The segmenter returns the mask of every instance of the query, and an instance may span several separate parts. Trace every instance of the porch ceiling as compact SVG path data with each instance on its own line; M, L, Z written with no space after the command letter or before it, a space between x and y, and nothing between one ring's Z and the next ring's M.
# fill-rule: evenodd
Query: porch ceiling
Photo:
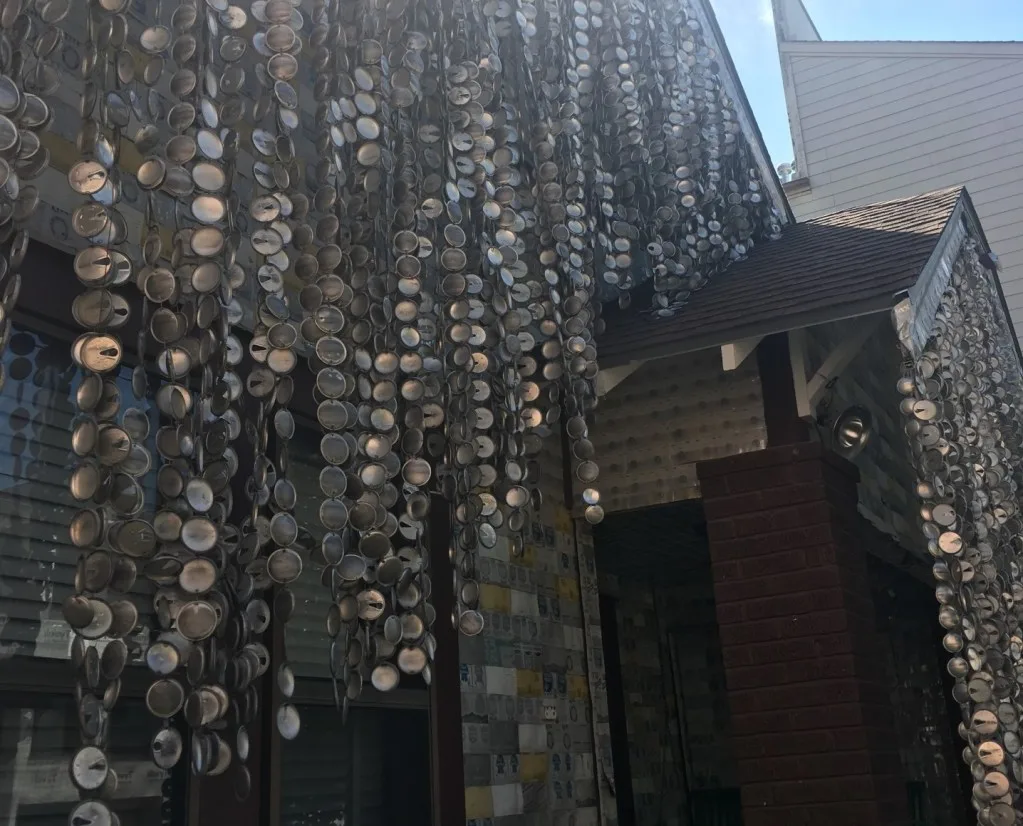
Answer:
M787 227L781 240L759 244L745 260L732 264L706 287L693 293L688 303L673 317L662 319L643 313L609 308L605 314L607 329L597 344L602 367L611 367L637 360L664 357L749 338L892 309L898 295L914 286L927 266L959 201L969 197L962 187L953 187L921 195L848 209ZM645 305L637 298L633 306Z

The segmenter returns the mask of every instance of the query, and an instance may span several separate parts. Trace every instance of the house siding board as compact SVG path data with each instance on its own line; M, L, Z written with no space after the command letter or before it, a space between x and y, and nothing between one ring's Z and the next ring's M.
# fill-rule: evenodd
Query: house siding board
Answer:
M796 79L801 105L806 105L807 117L803 120L809 126L827 123L839 117L847 116L849 105L870 99L877 104L904 103L905 99L899 89L888 90L877 95L877 83L897 71L907 86L918 84L929 89L928 80L941 60L923 58L911 61L884 59L856 59L844 60L848 68L827 78L829 82L825 85L815 84L816 76L799 75ZM984 61L957 61L963 78L984 65Z
M933 139L929 127L914 125L901 136L904 140L898 141L898 148L892 149L885 140L878 141L872 133L868 140L843 142L840 146L830 146L808 153L809 163L814 164L828 160L833 170L828 177L833 181L840 180L842 175L859 163L866 162L875 162L880 152L887 164L894 164L906 158L916 158L922 150L929 150ZM959 147L961 151L968 151L976 141L982 141L989 136L999 140L1001 131L1018 128L1023 122L1023 101L1012 101L1004 107L999 123L1000 129L993 132L989 124L978 123L975 114L961 114L953 119L943 120L941 127L947 129L945 147Z
M1023 168L1023 150L1018 143L1009 146L1009 151L999 150L980 154L978 158L968 155L943 163L935 161L936 166L932 167L925 164L919 169L905 169L897 165L886 171L865 172L859 177L853 177L825 183L824 188L842 208L855 203L863 204L895 198L905 194L932 190L935 181L950 181L949 186L976 180L981 191L1006 180L1004 176L1008 171L1011 180L1020 180L1014 170L1018 167Z
M994 106L999 107L999 117L1003 112L1006 116L1015 112L1019 102L1014 95L1006 96L1003 90L990 93L986 87L967 97L961 96L952 112L938 109L909 118L898 117L890 118L880 130L875 123L864 127L854 126L844 132L840 141L818 139L806 155L810 163L822 158L831 158L833 167L842 165L840 160L845 154L873 148L874 156L878 155L878 146L886 150L891 141L897 138L896 146L910 145L914 139L926 140L939 128L953 135L957 130L957 123L961 121L974 123ZM823 174L823 167L818 171Z
M865 151L859 158L846 157L844 165L830 172L828 184L838 192L840 187L859 189L869 185L897 183L901 175L930 169L939 164L946 166L950 173L966 168L985 166L1009 156L1018 155L1019 145L1007 144L1003 132L992 132L989 126L981 125L947 135L947 145L937 145L931 140L920 140L904 147L887 151L879 159L874 148L869 157ZM1021 113L1012 120L1023 125L1023 102L1021 102Z
M973 93L981 83L1004 84L1018 76L1017 61L951 61L955 69L950 75L931 66L929 72L921 70L918 75L907 69L914 61L908 61L892 68L888 75L891 80L887 82L878 81L869 89L847 89L838 83L831 91L831 95L824 97L807 111L800 110L803 127L809 134L804 136L807 140L828 135L835 131L878 122L893 116L925 114L934 111L934 104L945 105L951 97ZM799 94L798 78L795 86Z
M975 205L989 243L1002 262L1001 280L1017 335L1023 332L1023 241L1018 230L1023 217L1023 153L1018 137L1023 124L1023 55L1016 57L1001 44L971 44L967 53L960 44L929 44L925 53L910 44L884 44L888 54L843 54L844 45L824 42L814 56L782 54L790 68L806 167L799 172L809 178L811 190L793 195L788 201L800 221L850 207L956 185L965 185Z

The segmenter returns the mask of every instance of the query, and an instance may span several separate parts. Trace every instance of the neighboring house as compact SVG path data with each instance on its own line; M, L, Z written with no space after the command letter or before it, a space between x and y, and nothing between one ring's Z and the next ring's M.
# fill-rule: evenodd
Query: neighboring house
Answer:
M1018 139L1023 122L1023 42L824 41L800 0L772 0L787 105L795 153L796 178L785 186L791 206L799 220L848 207L915 194L953 185L967 186L1002 269L1000 275L1017 336L1023 331L1023 239L1017 230L1023 218L1023 146Z

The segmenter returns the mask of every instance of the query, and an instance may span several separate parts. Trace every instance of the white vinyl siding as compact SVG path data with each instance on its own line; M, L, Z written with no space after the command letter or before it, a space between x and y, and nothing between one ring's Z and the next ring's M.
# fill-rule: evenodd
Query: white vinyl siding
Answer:
M844 208L911 195L954 185L965 185L973 199L989 242L1003 264L1001 279L1017 334L1023 333L1023 158L1023 44L848 44L826 43L782 45L782 59L789 65L790 90L802 140L801 155L806 160L800 174L809 178L810 190L790 195L792 209L800 220Z

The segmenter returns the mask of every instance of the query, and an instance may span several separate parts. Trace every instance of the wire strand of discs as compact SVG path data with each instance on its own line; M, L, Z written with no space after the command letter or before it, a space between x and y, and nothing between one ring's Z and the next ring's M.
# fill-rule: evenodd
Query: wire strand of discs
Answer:
M252 46L258 57L254 72L261 91L253 109L252 143L256 189L248 211L254 225L249 240L258 258L256 322L248 350L256 366L248 374L247 387L258 408L250 430L256 449L251 488L252 510L244 529L246 543L255 543L261 554L248 565L260 591L275 584L279 588L275 602L280 622L289 618L294 602L287 587L300 576L303 566L302 550L308 545L293 512L297 496L288 476L288 445L295 432L295 421L287 406L294 392L291 374L297 364L298 331L291 319L290 298L284 293L284 274L292 267L288 252L295 235L294 224L301 226L308 212L308 198L296 189L302 177L297 162L293 134L300 125L298 90L294 82L299 70L301 16L291 3L268 3L251 9L259 26L252 36ZM276 710L277 729L285 739L295 739L300 729L299 711L289 701L294 691L295 677L285 657L276 670L277 685L282 701ZM271 426L277 446L276 463L267 454Z
M315 277L303 290L304 304L313 314L302 330L313 347L317 364L317 417L324 428L320 518L325 531L320 550L332 596L326 627L332 639L329 661L338 701L345 710L367 680L384 692L398 685L400 672L423 675L427 682L434 643L428 629L433 621L423 541L429 498L421 488L431 480L432 466L422 458L425 399L438 392L424 381L424 330L417 325L422 261L415 225L415 155L391 151L392 143L412 149L408 109L417 104L424 35L410 30L415 11L378 18L356 5L324 3L317 8L313 38L322 47L316 56L320 147L329 159L315 203L325 211L317 225L318 249ZM348 35L356 23L367 26L363 40Z
M141 49L149 54L149 112L169 127L169 136L158 138L139 171L147 188L158 186L171 198L169 261L155 263L141 271L139 283L153 309L148 330L157 347L156 364L163 380L154 398L167 423L158 431L160 509L153 520L160 547L146 569L158 587L155 602L161 632L148 648L146 661L156 678L146 695L150 710L167 721L181 713L189 729L189 764L196 775L220 775L232 765L234 751L227 738L227 721L239 726L255 714L226 680L233 640L244 615L237 601L230 561L239 546L238 529L227 521L233 505L229 486L238 458L229 445L240 429L230 410L233 383L226 377L230 350L230 287L236 241L231 235L229 187L237 136L220 118L231 118L232 104L219 98L215 58L225 51L220 31L244 22L228 17L222 21L210 11L187 3L162 11L140 35ZM174 765L181 756L177 730L168 725L153 740L154 761L164 769ZM166 104L157 89L166 67L171 98ZM244 788L245 767L239 765L239 786ZM254 653L265 669L270 657Z
M48 103L59 87L60 77L51 59L63 43L63 32L55 26L69 14L70 2L46 3L37 22L19 2L9 2L0 6L0 355L5 351L11 335L11 317L21 286L20 272L29 244L28 226L39 204L40 196L36 186L30 182L38 178L49 166L50 152L41 142L40 135L49 128L53 115ZM0 369L0 384L5 379L4 372Z
M336 702L346 710L366 683L387 692L406 674L432 680L434 607L425 541L431 494L444 494L452 511L456 626L468 635L481 633L477 553L506 537L519 554L541 501L539 456L544 438L565 428L586 521L603 519L588 420L594 406L601 301L628 303L629 291L649 281L655 315L674 315L692 291L780 229L699 20L684 3L601 0L315 0L308 20L298 1L159 0L140 24L127 21L127 0L91 0L80 19L87 37L80 155L68 183L87 199L72 222L88 245L74 260L84 289L74 313L86 330L73 353L84 374L73 441L83 461L71 480L84 506L72 525L89 585L105 581L105 559L123 587L138 569L156 588L157 632L144 657L155 678L146 700L163 725L151 742L155 763L170 769L185 753L197 775L233 771L239 797L249 793L247 728L259 710L255 683L271 665L261 634L294 611L292 584L312 556L331 598L326 621ZM26 219L38 197L13 181L37 175L47 155L34 135L50 118L42 98L61 80L49 62L71 3L36 2L43 25L31 59L0 45L0 172L8 227ZM289 467L294 369L312 368L321 457L319 527L298 525ZM115 289L132 279L143 294L132 406L122 411L113 372L121 364L128 303ZM69 621L99 639L129 622L128 608L86 587L66 605ZM276 663L277 726L286 739L300 732L292 669ZM132 239L118 204L123 184L142 192L140 235ZM0 4L0 26L22 40L30 28L16 2ZM134 179L118 167L123 134L131 128L140 160ZM231 496L243 433L255 450L244 470L244 503ZM147 512L139 481L151 465L150 439L159 455L155 499ZM10 274L23 254L25 234L13 233L0 264ZM74 650L84 673L95 675L96 646L79 642ZM152 402L162 420L152 435L147 369L160 376ZM17 279L8 275L3 300L16 294ZM90 817L101 826L105 811L98 802ZM252 333L243 346L234 326Z
M149 413L142 405L121 409L121 392L115 379L125 353L118 332L129 320L128 300L113 289L128 282L134 271L126 251L127 225L119 206L123 183L118 165L122 131L130 123L131 111L126 92L135 77L124 56L129 32L126 17L95 1L84 10L86 43L81 63L81 126L77 144L83 158L67 174L73 191L88 198L72 213L72 228L89 244L75 259L75 273L85 289L72 304L72 315L84 331L72 345L72 358L83 374L75 395L77 413L72 430L72 448L77 461L68 486L73 497L84 506L73 515L69 533L74 546L81 550L73 595L63 604L64 616L75 632L71 655L79 676L76 693L83 746L71 757L70 775L83 797L71 816L79 823L110 823L113 817L107 803L117 791L118 779L107 752L111 714L120 693L120 678L131 654L125 640L138 625L138 609L127 595L136 581L137 567L131 552L156 545L149 523L138 519L146 504L141 479L153 462L145 443L149 433ZM43 16L51 26L66 19L70 6Z
M1020 624L1023 590L1019 539L1023 526L1018 498L1023 469L1018 458L1023 442L1021 367L994 282L995 275L982 267L973 241L967 241L954 265L950 284L942 298L931 336L919 358L911 359L898 388L904 396L901 407L916 462L923 531L932 557L943 645L950 656L946 668L955 681L953 695L964 712L958 730L965 742L963 756L974 778L972 801L982 823L1007 826L1017 822L1016 808L1023 777L1020 678L1023 673L1023 629Z

